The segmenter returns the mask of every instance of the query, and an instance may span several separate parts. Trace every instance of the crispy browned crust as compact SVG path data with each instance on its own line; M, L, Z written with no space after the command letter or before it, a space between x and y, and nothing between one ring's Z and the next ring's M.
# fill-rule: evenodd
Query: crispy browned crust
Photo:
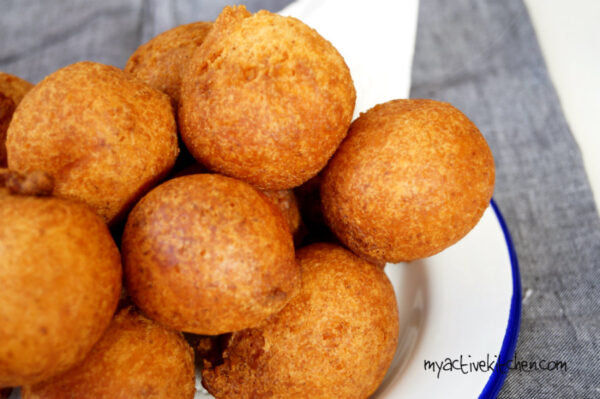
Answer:
M363 114L352 124L347 138L342 144L323 173L321 192L324 214L330 227L345 245L365 258L381 262L393 262L408 261L432 255L455 243L473 228L489 204L494 189L494 161L486 141L475 125L461 112L449 104L430 100L395 100L375 107Z
M0 167L4 167L7 165L6 148L6 133L16 107L15 103L11 98L0 92Z
M288 224L291 233L295 238L299 231L301 220L299 208L294 192L291 190L263 190L262 192L281 212Z
M295 242L301 238L301 233L300 229L302 222L298 203L295 195L292 190L260 190L280 211L285 219L294 238ZM176 173L173 177L177 177L186 176L191 174L208 173L210 172L202 165L196 163Z
M194 356L193 351L180 333L169 330L150 320L130 308L125 308L116 315L106 332L84 360L79 364L65 373L46 381L30 386L25 386L22 391L22 399L77 399L84 398L107 399L154 398L193 399L195 391Z
M351 120L355 102L355 91L349 71L342 57L333 46L315 31L296 19L275 15L264 10L252 15L242 6L225 8L215 22L204 43L194 55L182 80L179 119L182 138L192 155L211 170L242 179L262 189L285 189L300 185L322 169L345 135Z
M34 383L64 371L83 359L107 327L116 308L121 288L121 266L119 252L104 222L86 206L59 199L16 196L3 196L0 201L0 298L0 387Z
M9 193L13 194L35 196L50 196L54 187L54 181L52 177L45 172L39 171L33 171L26 174L23 174L3 168L0 168L0 187L7 189Z
M204 361L210 362L212 364L222 364L222 354L232 334L228 333L226 334L218 335L214 336L189 334L185 334L185 337L194 350L196 365L202 368Z
M128 74L114 67L90 62L81 62L66 67L50 75L32 89L18 107L8 130L7 147L9 168L21 172L40 170L49 173L55 180L54 195L86 202L109 223L118 219L146 191L167 173L173 165L178 153L176 124L169 98Z
M0 167L3 167L7 165L6 151L6 133L14 112L17 106L25 95L33 86L32 84L16 76L6 73L0 72Z
M18 105L25 95L33 86L33 84L14 75L8 74L9 73L0 72L0 92L6 96L12 99L16 106Z
M174 101L176 105L179 101L179 90L181 82L181 76L193 53L201 45L212 26L212 22L195 22L185 25L178 26L160 34L138 48L128 60L124 70L131 73L154 88L168 94Z
M220 175L196 174L169 180L153 190L140 201L129 215L122 241L123 257L128 290L133 300L149 317L177 330L207 335L215 335L253 326L285 305L298 282L299 269L295 261L292 237L281 214L262 194L246 183Z
M282 311L265 322L260 327L233 333L229 346L224 353L224 364L215 367L208 364L202 373L204 386L217 398L284 398L288 399L321 398L366 398L375 391L384 377L395 353L399 331L397 308L393 287L381 269L359 258L341 247L329 244L316 244L297 251L297 257L302 269L302 283L299 291Z

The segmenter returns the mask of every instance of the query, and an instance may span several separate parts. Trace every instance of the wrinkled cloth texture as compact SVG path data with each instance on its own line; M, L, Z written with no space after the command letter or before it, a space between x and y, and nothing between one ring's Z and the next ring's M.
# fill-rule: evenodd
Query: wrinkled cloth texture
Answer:
M567 371L510 371L499 398L600 398L600 368L598 362L600 335L600 221L583 166L580 152L565 120L556 93L548 74L523 0L421 0L412 77L411 97L436 99L453 103L476 123L490 144L496 163L496 189L494 197L503 213L512 236L519 259L523 290L522 319L516 359L531 361L562 361L567 363ZM174 26L199 20L213 20L228 2L183 0L106 0L99 2L68 0L53 1L23 0L3 0L0 5L0 70L17 75L34 83L61 67L82 60L91 60L122 67L131 53L142 43L159 33ZM292 1L287 0L246 0L249 10L267 9L277 12Z
M275 12L290 4L292 0L247 0L240 2L221 0L202 1L196 0L104 0L100 1L78 0L1 0L0 5L0 70L36 83L55 70L78 61L89 60L123 68L128 58L140 45L160 33L175 26L202 20L207 21L214 20L225 6L231 4L245 4L250 12L266 9Z

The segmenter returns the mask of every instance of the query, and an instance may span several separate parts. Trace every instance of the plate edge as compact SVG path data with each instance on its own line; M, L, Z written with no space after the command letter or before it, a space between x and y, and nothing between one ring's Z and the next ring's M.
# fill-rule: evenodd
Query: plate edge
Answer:
M508 371L497 365L504 366L511 363L507 363L514 355L518 339L521 319L521 285L520 274L517 255L512 240L510 233L500 210L493 197L490 202L495 213L503 233L508 248L512 274L513 286L513 292L511 300L508 323L505 334L496 365L489 379L478 398L481 399L495 399L499 393L507 376Z

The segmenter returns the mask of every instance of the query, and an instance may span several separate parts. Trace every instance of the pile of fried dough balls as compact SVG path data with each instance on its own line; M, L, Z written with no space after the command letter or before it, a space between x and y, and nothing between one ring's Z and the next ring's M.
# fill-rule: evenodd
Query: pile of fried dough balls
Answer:
M216 21L179 26L154 38L133 53L124 70L92 62L81 62L59 69L34 86L11 75L0 74L0 167L0 241L0 388L22 386L22 398L194 398L196 368L201 369L203 386L216 398L367 398L379 387L395 355L399 332L396 296L382 266L432 256L458 241L474 227L489 204L495 180L492 154L477 127L452 105L431 100L396 100L375 106L352 122L356 94L349 69L335 47L299 20L262 11L254 14L239 6L225 8Z

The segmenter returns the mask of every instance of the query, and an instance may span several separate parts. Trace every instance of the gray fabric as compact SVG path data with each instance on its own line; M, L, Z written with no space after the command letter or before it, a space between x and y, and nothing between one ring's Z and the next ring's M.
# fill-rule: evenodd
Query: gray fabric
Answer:
M133 51L141 44L159 33L178 25L201 20L214 20L225 5L233 3L223 0L204 1L194 0L104 0L100 1L70 0L1 0L0 5L0 70L36 83L48 74L62 67L78 61L89 60L116 66L122 68ZM252 13L262 8L277 12L292 0L250 0L244 3Z
M599 221L576 143L570 133L547 73L527 14L521 0L488 1L472 0L421 0L413 78L412 97L426 97L449 101L464 111L481 129L489 141L496 160L497 180L495 197L511 230L520 262L525 298L517 358L527 360L559 360L568 362L568 372L511 372L500 398L581 398L600 397L600 368L597 364L600 338L600 310L598 290L600 254L600 232ZM197 20L213 20L227 1L175 0L171 1L115 0L92 1L74 0L47 1L31 0L3 0L0 4L0 69L35 82L59 68L77 61L91 60L122 67L138 45L170 27ZM251 11L264 8L277 11L291 0L254 0L246 2Z
M421 0L412 81L411 98L432 98L450 102L465 112L480 128L490 143L497 167L495 198L508 223L520 263L524 299L517 358L526 361L554 360L567 362L567 371L511 371L499 398L600 398L599 344L600 340L600 223L577 145L569 130L547 71L526 9L521 0Z

